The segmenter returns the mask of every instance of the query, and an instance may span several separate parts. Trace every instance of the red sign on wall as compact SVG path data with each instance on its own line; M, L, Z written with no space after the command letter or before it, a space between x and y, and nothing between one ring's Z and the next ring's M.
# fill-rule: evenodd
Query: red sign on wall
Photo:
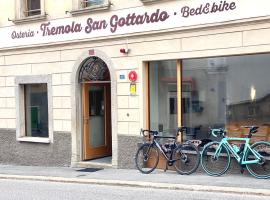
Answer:
M128 75L130 81L135 82L137 79L137 73L134 71L130 71Z

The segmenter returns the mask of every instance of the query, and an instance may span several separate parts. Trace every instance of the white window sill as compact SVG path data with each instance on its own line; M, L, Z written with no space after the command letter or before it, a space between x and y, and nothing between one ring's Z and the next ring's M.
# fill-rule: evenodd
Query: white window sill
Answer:
M80 9L75 10L71 10L70 13L73 16L87 14L89 14L89 12L96 12L100 11L109 10L109 9L111 5L110 1L109 3L104 4L100 5L96 5Z
M49 143L52 141L48 138L36 137L21 137L17 138L17 141L23 142L27 142L40 143Z
M22 18L18 19L16 19L10 20L15 24L20 24L32 22L35 21L33 22L37 21L41 21L46 20L47 16L46 14L44 15L36 15Z

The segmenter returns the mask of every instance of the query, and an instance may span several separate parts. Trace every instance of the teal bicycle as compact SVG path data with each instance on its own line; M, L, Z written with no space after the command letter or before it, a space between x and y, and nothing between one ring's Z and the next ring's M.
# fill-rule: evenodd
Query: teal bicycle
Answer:
M209 143L205 145L201 153L201 164L203 169L208 175L215 176L220 176L227 172L230 166L231 162L231 155L235 158L242 168L241 173L245 167L251 175L257 178L265 179L270 178L270 142L260 141L255 143L250 146L250 140L253 134L257 132L259 127L255 126L242 126L249 129L249 133L247 138L227 137L226 132L223 128L217 129L211 129L211 134L216 138L219 134L223 139L219 142L215 141ZM234 141L239 141L243 143L239 147L236 145L228 143L229 140Z

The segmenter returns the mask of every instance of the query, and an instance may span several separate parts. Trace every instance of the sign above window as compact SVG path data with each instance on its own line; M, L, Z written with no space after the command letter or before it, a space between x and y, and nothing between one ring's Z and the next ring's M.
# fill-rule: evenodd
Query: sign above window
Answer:
M80 16L72 18L57 19L41 23L37 23L18 26L0 27L1 34L0 41L0 49L21 46L25 46L49 44L64 42L70 42L73 40L91 39L112 36L132 34L138 34L149 31L156 31L172 29L187 29L190 27L199 25L204 26L223 22L227 22L250 18L267 16L270 13L269 0L260 0L260 4L256 4L256 9L254 9L254 0L208 0L204 1L191 0L187 1L170 1L166 2L160 1L160 3L149 6L144 6L119 10L103 13L99 13L94 15ZM102 0L88 0L86 5L102 3Z

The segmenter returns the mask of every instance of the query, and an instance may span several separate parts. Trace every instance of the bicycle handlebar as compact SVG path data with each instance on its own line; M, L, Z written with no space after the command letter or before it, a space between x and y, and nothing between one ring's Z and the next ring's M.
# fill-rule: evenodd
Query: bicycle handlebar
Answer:
M153 130L141 129L140 132L140 134L146 137L147 136L149 136L149 139L151 135L155 135L153 136L158 135L158 131ZM145 134L145 132L148 132L150 134Z
M154 130L145 129L141 129L140 132L140 134L146 137L148 136L150 138L151 135L154 136L158 135L159 133L158 131ZM177 137L179 134L179 132L182 133L187 131L187 127L181 126L182 127L178 127L177 132ZM144 133L149 133L147 134Z
M218 134L223 137L227 136L226 135L226 130L222 128L218 128L220 129L209 129L211 130L211 134L215 137L219 137L218 136L217 134ZM253 133L255 133L259 130L256 130L260 127L256 126L252 125L254 126L240 126L243 128L247 128L249 129L249 133L248 138L251 138Z
M210 129L211 131L211 133L214 137L218 137L217 133L218 134L223 137L225 137L226 133L226 130L222 129L224 128L220 128L218 129Z

